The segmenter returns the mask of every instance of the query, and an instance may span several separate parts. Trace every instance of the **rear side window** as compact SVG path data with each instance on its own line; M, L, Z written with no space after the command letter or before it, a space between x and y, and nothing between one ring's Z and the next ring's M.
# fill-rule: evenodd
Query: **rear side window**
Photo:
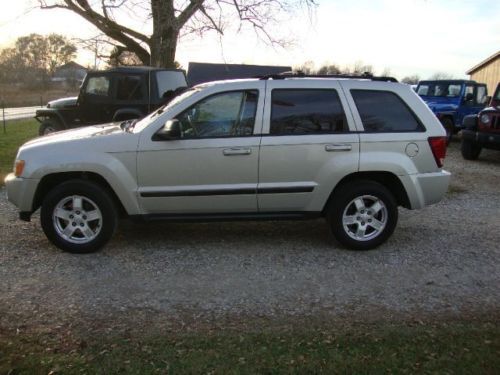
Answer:
M117 78L117 92L116 96L117 100L144 100L144 87L142 77L137 75L131 75L129 76L122 76Z
M392 92L386 91L362 90L350 90L361 118L365 131L370 132L400 132L425 131L425 129L404 101L399 96Z
M340 101L337 91L333 90L285 89L276 89L272 91L272 99L271 122L270 134L277 135L312 134L318 134L342 132L349 131L345 114Z

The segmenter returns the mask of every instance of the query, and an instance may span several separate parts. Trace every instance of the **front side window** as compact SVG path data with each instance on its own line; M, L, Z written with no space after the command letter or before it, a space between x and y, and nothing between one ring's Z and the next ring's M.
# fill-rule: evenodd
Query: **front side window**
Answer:
M364 90L351 90L351 93L361 118L365 131L372 132L398 132L421 131L425 130L406 104L399 96L392 92L386 91Z
M342 132L349 131L346 118L337 91L333 90L293 89L274 89L272 93L271 123L270 134L279 135L308 134L318 134Z
M465 101L470 103L474 101L474 86L472 85L468 85L465 87L464 98Z
M486 91L486 87L484 86L479 86L477 87L476 100L477 104L485 104L487 99Z
M209 97L202 100L180 114L176 118L180 121L184 139L185 138L228 137L229 136L245 136L252 135L255 122L255 117L258 99L258 92L253 90L251 91L237 91L218 94Z
M90 77L87 83L87 85L85 89L85 93L94 95L103 96L109 96L110 81L109 77L101 76Z

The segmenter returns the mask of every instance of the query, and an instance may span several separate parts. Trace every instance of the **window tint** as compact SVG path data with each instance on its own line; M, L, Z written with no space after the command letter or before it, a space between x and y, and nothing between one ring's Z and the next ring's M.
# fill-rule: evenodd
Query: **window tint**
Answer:
M464 97L465 101L470 103L468 104L471 104L474 100L474 86L472 85L467 85L465 88ZM470 98L469 100L467 99Z
M85 93L90 94L102 96L109 96L109 93L110 81L108 77L100 76L95 76L97 77L92 77L88 79L87 85L85 89Z
M451 97L459 97L461 90L461 84L452 84L444 82L433 82L435 83L419 84L417 88L417 94L423 96Z
M144 97L142 79L140 76L134 75L128 76L117 77L117 94L116 98L119 100L142 100Z
M486 87L484 86L477 86L476 101L479 104L485 104L487 99L486 91Z
M258 91L239 91L218 94L205 98L176 117L181 123L183 133L183 137L190 138L219 137L234 136L243 136L252 135L254 127L258 96Z
M399 96L391 92L383 91L361 90L350 90L361 118L365 131L374 132L390 132L413 131L421 131L425 130L408 107Z
M338 95L335 90L283 90L277 89L272 91L272 101L271 124L270 134L315 134L341 132L349 131L345 115Z

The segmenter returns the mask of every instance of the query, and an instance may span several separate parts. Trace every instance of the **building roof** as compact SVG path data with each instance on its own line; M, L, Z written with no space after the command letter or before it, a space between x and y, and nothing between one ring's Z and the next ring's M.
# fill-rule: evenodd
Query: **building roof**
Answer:
M500 58L500 51L498 51L478 64L473 67L465 73L469 75L480 69L484 66L492 62L498 58Z
M71 61L69 62L58 67L57 66L57 70L68 69L75 69L88 70L85 67L73 61Z
M269 66L257 65L235 64L220 64L208 63L190 62L188 68L188 83L193 86L202 83L213 81L233 79L251 78L254 77L288 72L293 69L289 66Z

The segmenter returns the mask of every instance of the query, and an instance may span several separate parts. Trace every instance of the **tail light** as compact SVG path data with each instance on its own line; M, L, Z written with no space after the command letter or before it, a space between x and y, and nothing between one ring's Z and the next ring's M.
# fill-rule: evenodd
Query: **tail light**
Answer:
M445 155L446 157L447 140L445 136L443 137L429 137L428 140L431 149L437 165L439 168L443 167L444 163Z

